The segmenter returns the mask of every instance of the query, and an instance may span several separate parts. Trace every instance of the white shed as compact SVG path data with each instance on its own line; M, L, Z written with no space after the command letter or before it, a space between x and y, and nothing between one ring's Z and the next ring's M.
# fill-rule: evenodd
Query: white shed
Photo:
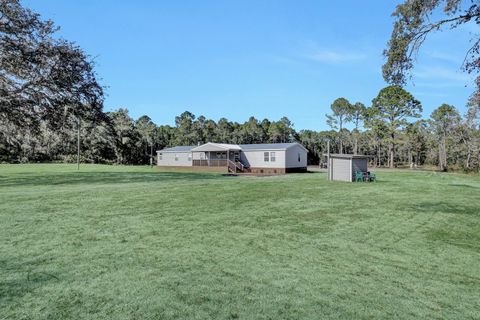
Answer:
M363 173L368 171L368 156L363 155L341 154L329 154L328 172L328 176L329 180L345 181L349 182L353 182L355 178L355 172L358 171Z

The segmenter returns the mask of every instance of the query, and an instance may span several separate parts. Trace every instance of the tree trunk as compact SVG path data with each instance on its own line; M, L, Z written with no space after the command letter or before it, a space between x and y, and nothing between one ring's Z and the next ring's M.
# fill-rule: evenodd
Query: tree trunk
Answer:
M356 132L355 134L354 149L354 155L357 155L358 147L358 137Z
M340 117L339 124L339 153L342 154L343 154L343 146L341 134L343 125L343 122L341 118Z
M377 147L377 166L381 166L381 146L380 142L378 142Z
M467 171L470 167L470 162L472 155L473 152L474 154L475 149L474 145L470 144L464 138L464 141L467 147L467 156L465 160L465 169L467 169ZM479 162L478 162L480 165L480 151L478 154L478 158Z
M408 152L408 161L410 168L413 168L413 155L411 150L409 147Z
M414 163L415 169L419 164L419 151L417 147L415 153L415 158Z
M153 166L153 142L150 147L150 166Z
M477 167L479 174L480 172L480 148L478 149L477 158Z
M393 131L391 134L391 142L389 146L389 167L393 169L394 167L395 148L395 142L394 144L395 135Z
M439 165L440 171L447 171L446 151L446 140L445 136L443 136L439 146Z
M440 142L439 147L438 153L439 161L439 170L442 171L443 171L443 166L442 151L442 147Z

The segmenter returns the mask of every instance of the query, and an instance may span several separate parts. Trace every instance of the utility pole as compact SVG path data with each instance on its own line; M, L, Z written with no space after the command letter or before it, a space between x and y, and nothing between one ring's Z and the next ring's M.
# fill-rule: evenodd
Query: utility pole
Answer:
M81 169L80 168L80 118L78 118L77 135L77 170Z
M331 180L331 176L330 159L330 140L327 140L327 164L328 176L328 180Z

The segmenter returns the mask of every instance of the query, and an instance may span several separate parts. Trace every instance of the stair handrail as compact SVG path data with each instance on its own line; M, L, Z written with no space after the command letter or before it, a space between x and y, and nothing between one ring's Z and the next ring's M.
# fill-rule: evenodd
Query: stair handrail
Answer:
M240 162L233 161L229 159L227 159L228 163L231 164L237 169L241 170L243 173L244 169L244 165Z
M239 161L234 162L240 166L239 168L242 172L244 170L244 166L243 163L242 163Z
M235 170L232 169L232 172L233 170L236 174L236 166L234 162L232 160L228 159L227 160L227 165L228 163L227 167L229 171L231 169L230 166L233 165L233 167Z

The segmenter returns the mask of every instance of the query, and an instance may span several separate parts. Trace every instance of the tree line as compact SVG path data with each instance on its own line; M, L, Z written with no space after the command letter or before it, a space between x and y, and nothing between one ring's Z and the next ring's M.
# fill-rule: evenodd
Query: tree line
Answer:
M80 121L80 145L82 161L96 163L139 164L149 164L152 156L156 154L156 150L171 146L186 145L195 145L208 142L217 142L241 144L269 142L283 142L294 141L297 135L293 128L293 124L285 117L277 121L270 121L266 119L259 121L252 116L243 125L223 118L217 122L201 116L197 117L187 110L175 118L175 126L165 125L157 125L146 115L134 120L126 109L121 108L115 111L106 113L100 121ZM62 125L60 129L53 129L44 123L37 129L32 131L27 128L9 127L2 126L2 133L0 137L0 160L8 162L51 161L75 161L78 123L73 116L68 123Z
M480 109L478 104L472 103L468 105L466 115L461 115L457 108L446 103L439 106L433 111L428 119L421 119L422 104L408 92L400 86L393 85L382 89L372 101L371 106L366 107L361 101L353 104L344 98L338 98L331 104L331 113L327 115L327 122L334 131L329 139L335 141L333 149L339 153L349 153L370 155L373 165L393 168L399 165L413 167L426 165L437 166L443 171L450 169L462 169L466 171L480 171ZM345 123L350 123L354 129L350 130L344 128Z
M186 111L175 117L175 125L157 125L146 115L134 120L126 108L106 113L100 120L90 121L83 119L78 123L76 117L72 117L58 128L52 128L45 123L32 130L2 123L0 139L0 160L6 162L60 161L72 162L76 160L77 142L77 131L80 127L81 162L123 164L150 164L158 150L167 147L183 145L196 145L208 142L230 143L237 144L299 142L309 150L308 162L315 165L322 162L329 142L331 152L371 155L371 165L388 167L405 166L416 167L425 165L438 166L440 170L459 169L470 171L480 171L480 115L478 107L471 106L463 117L454 106L443 104L434 110L429 119L420 119L421 104L402 88L391 86L381 90L368 108L361 102L351 103L346 98L339 98L331 103L331 112L325 117L332 130L319 131L307 130L296 131L292 123L286 116L277 121L252 117L243 123L233 122L224 117L216 121Z
M83 50L73 43L56 36L58 29L52 21L43 21L38 14L22 6L18 0L1 0L0 8L0 162L75 161L79 133L81 161L94 163L150 164L157 150L171 146L217 142L237 144L299 142L309 150L308 164L321 164L328 142L332 152L370 155L373 166L438 166L440 170L461 169L468 171L480 171L480 98L477 90L467 104L467 112L461 115L456 107L446 104L437 107L427 119L421 119L422 103L403 88L404 80L403 74L413 66L408 53L408 44L415 41L415 34L424 30L420 24L430 20L418 18L433 8L429 5L422 11L423 2L407 2L397 8L398 21L395 25L386 55L388 59L383 69L385 79L391 84L381 90L371 103L351 102L343 97L333 100L325 119L331 130L295 130L292 122L286 117L276 120L251 118L241 123L222 118L217 121L186 111L175 117L175 125L157 125L146 115L134 120L124 107L112 112L103 112L104 93L94 70L95 63ZM478 17L478 7L468 9L468 17ZM474 70L475 57L471 57L469 70ZM404 25L408 19L416 19L413 26ZM461 1L453 1L454 6Z

